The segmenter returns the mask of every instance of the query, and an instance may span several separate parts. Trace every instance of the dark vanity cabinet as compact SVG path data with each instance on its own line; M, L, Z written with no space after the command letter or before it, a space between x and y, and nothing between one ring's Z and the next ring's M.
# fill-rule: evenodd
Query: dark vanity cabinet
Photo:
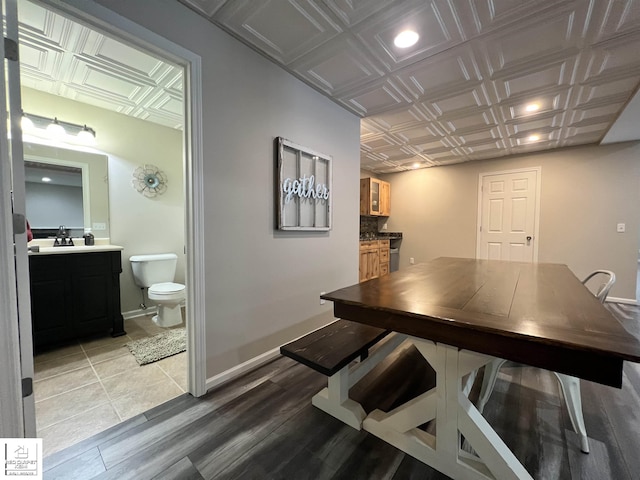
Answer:
M115 337L125 334L120 305L120 282L119 277L122 270L120 251L103 251L87 253L81 252L44 255L29 255L29 262L33 339L35 348L93 334L104 333Z

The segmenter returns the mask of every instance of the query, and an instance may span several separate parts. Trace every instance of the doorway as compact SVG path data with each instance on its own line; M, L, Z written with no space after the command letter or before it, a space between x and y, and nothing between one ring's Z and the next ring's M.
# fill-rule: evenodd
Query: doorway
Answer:
M478 204L478 221L476 257L480 259L537 262L538 256L539 199L541 167L535 167L528 169L483 173L479 177Z
M202 188L198 179L202 177L202 156L200 128L200 62L199 57L167 40L100 7L92 4L82 5L82 11L57 3L45 1L40 3L46 8L53 7L66 16L80 20L83 24L90 25L128 44L147 51L151 49L154 55L164 58L181 66L184 70L184 106L185 124L183 132L183 157L185 176L184 188L185 222L185 238L187 301L186 318L188 354L188 371L187 388L189 393L198 396L205 394L204 347L204 309L203 304L204 274L202 265L194 259L201 257L204 243L199 225L202 225ZM18 283L18 290L28 290L28 284ZM127 267L125 258L123 258L123 269ZM29 417L29 412L25 412L25 417ZM29 419L25 418L25 423L29 423Z

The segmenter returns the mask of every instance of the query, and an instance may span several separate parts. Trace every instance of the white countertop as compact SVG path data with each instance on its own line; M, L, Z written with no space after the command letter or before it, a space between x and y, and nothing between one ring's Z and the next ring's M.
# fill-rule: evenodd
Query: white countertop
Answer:
M94 245L88 246L84 244L84 239L80 237L81 238L73 238L74 246L53 246L55 239L51 238L45 239L35 239L28 243L28 247L39 246L39 252L29 251L29 255L40 255L63 254L84 253L114 251L122 251L125 247L111 244L109 238L96 238Z

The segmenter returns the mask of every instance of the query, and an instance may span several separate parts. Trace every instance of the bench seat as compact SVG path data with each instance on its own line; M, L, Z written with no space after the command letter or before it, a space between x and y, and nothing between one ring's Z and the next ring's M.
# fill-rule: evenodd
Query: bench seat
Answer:
M338 320L303 337L281 347L280 351L282 355L289 357L327 376L331 376L359 357L364 360L368 355L368 350L390 333L390 331L366 325L344 320Z
M356 429L360 430L366 414L361 405L349 397L349 390L388 355L404 341L404 337L390 331L345 320L338 320L326 326L285 345L280 348L281 354L291 358L329 377L328 386L311 398L313 405ZM375 351L369 356L369 348L376 346ZM350 365L357 358L362 359L358 364Z

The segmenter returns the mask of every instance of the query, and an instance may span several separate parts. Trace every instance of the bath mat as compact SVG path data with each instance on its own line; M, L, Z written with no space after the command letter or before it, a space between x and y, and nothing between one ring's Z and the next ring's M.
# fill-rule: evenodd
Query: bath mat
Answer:
M169 330L151 337L129 342L125 344L136 359L139 365L145 365L182 352L186 350L186 329L184 327Z

